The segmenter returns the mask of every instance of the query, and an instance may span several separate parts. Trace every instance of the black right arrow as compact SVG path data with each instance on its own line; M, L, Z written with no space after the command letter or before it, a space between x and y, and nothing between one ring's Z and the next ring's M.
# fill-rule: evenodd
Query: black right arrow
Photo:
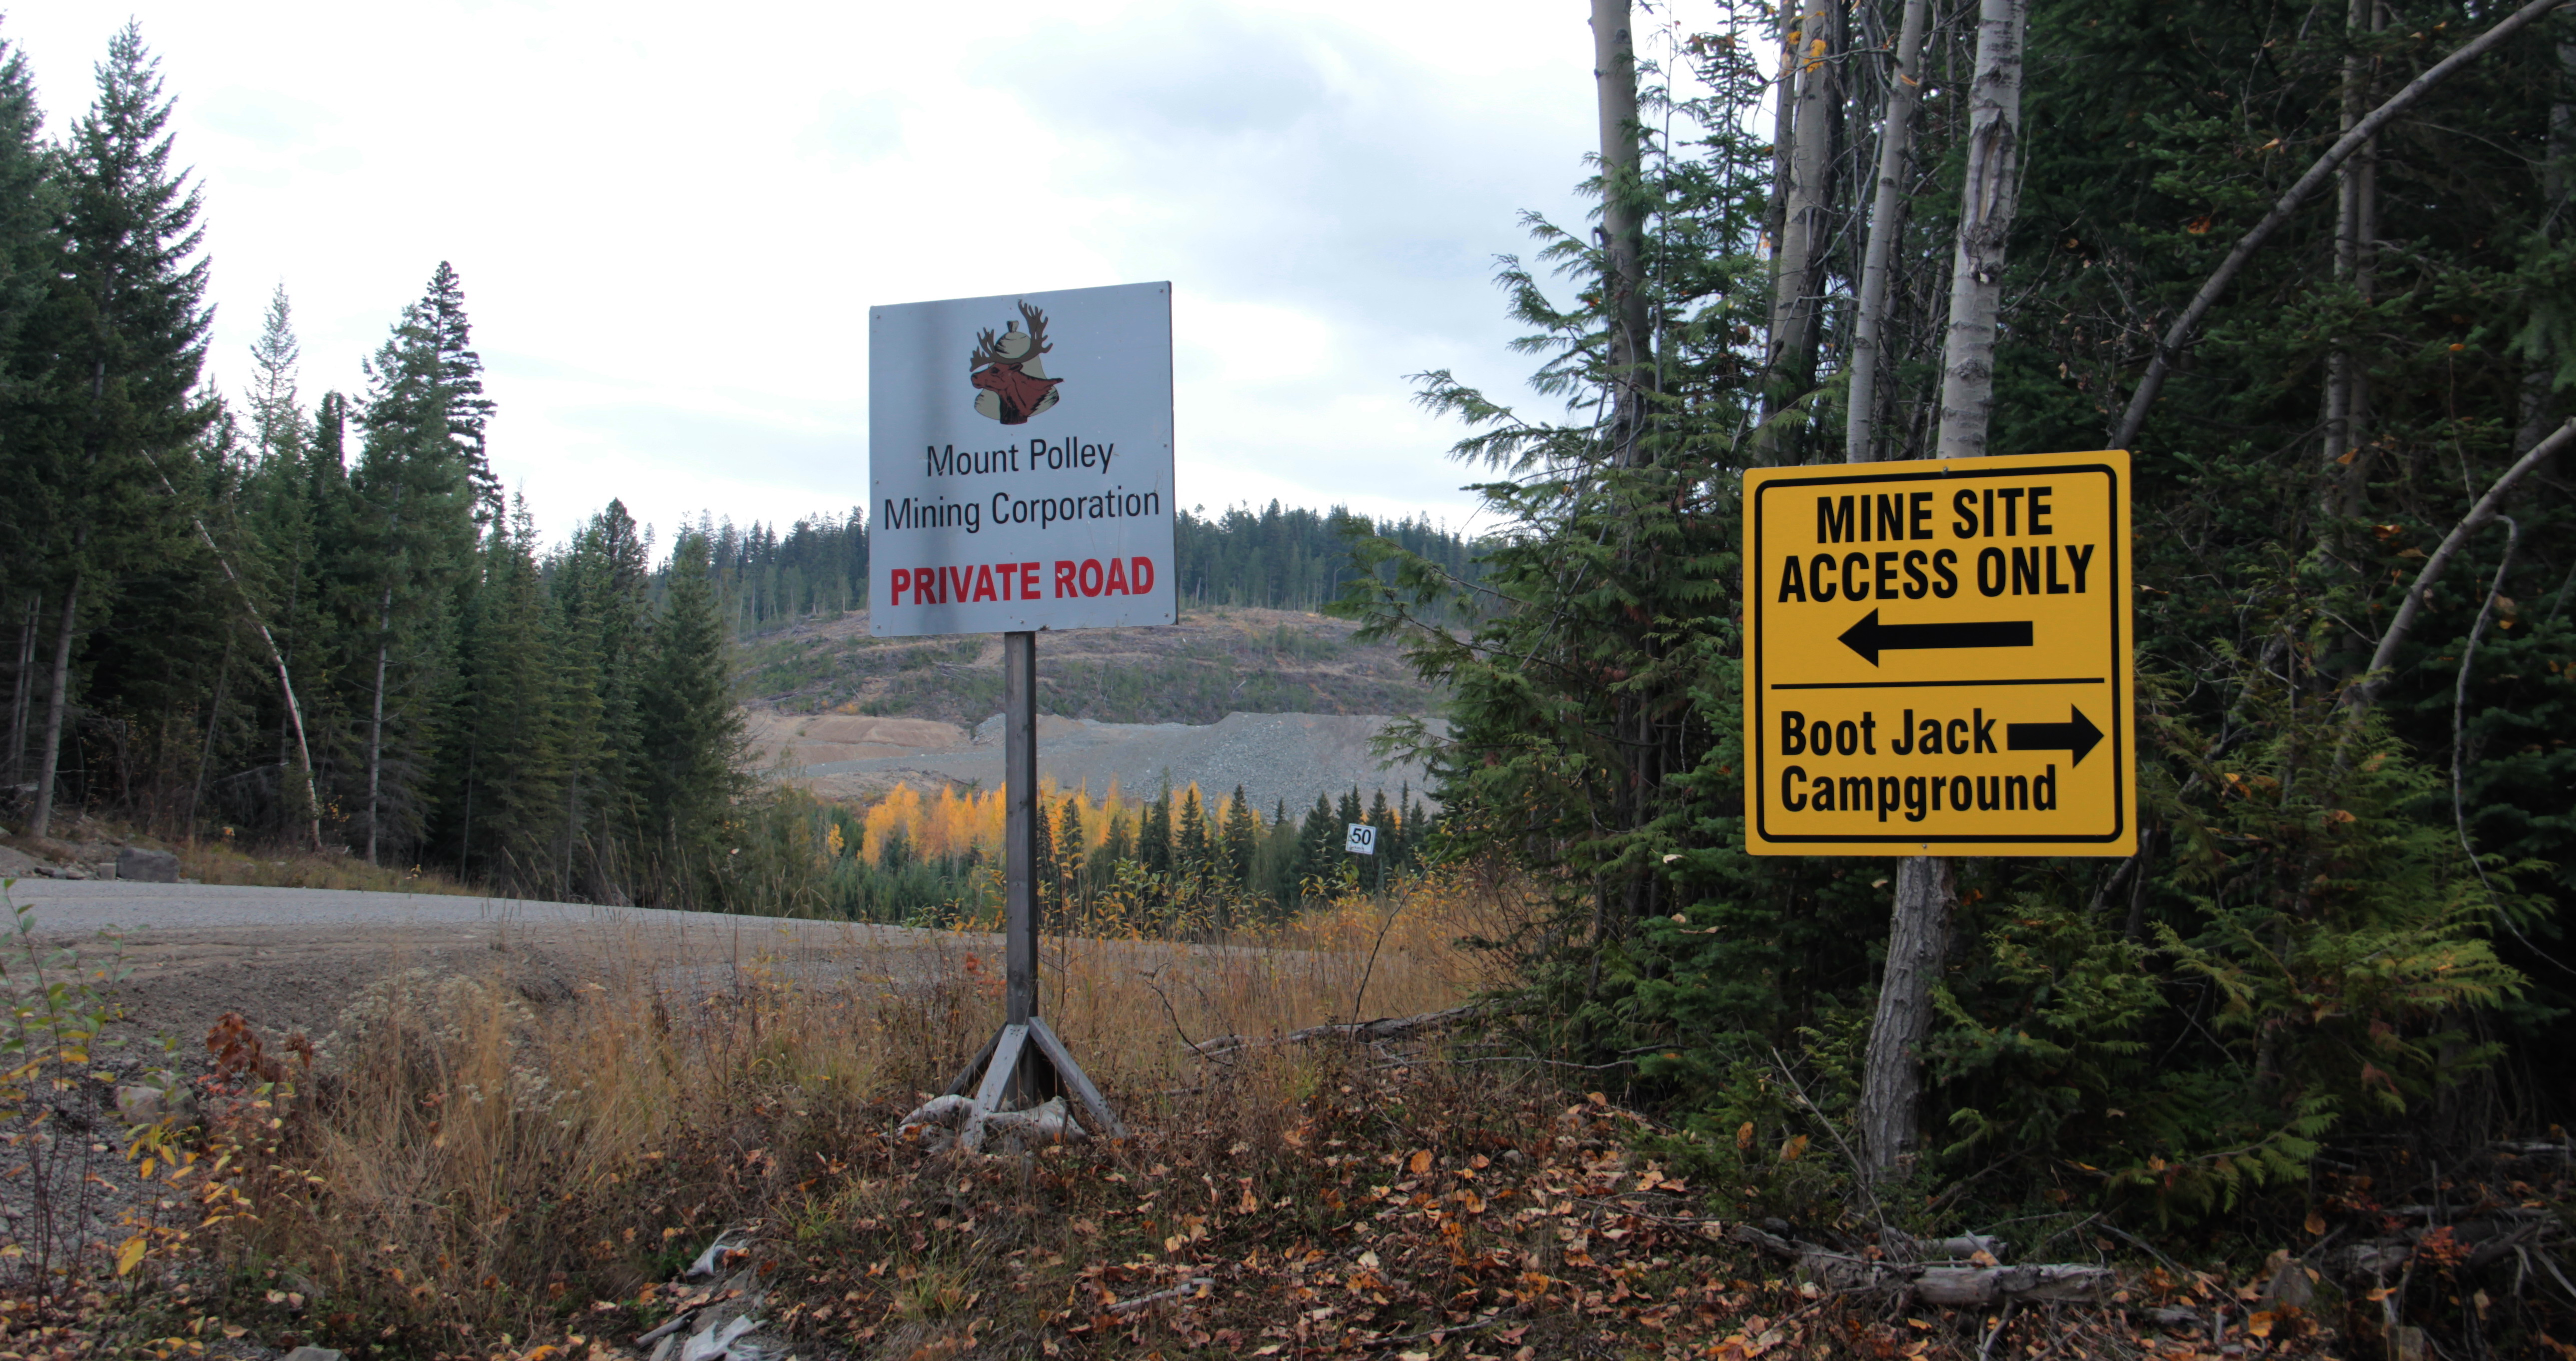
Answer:
M1881 624L1876 608L1837 639L1876 666L1881 650L1905 650L2033 646L2033 622L2029 621L1975 622L1909 624Z
M2014 751L2035 750L2042 751L2067 750L2071 752L2070 765L2080 765L2082 760L2102 739L2103 733L2074 706L2070 705L2071 721L2066 723L2014 723L2006 726L2006 749Z

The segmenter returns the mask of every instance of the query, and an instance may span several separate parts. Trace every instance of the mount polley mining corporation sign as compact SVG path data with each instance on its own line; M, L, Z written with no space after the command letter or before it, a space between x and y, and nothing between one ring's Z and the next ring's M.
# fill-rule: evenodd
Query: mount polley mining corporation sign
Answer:
M876 307L870 313L870 633L878 637L1174 623L1173 350L1167 282Z
M2123 856L2135 853L2129 456L2117 451L1762 469L1745 473L1744 692L1748 850L1755 854L1896 856L1905 854Z

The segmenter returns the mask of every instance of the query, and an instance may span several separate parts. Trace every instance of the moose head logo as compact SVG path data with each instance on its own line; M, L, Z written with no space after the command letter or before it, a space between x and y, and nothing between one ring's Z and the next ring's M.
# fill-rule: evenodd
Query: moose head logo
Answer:
M1061 395L1057 390L1063 379L1046 377L1040 357L1053 348L1046 338L1045 313L1023 302L1017 306L1029 329L1022 331L1020 321L1007 322L1007 330L998 336L989 329L982 330L969 361L971 385L978 390L973 407L978 413L1006 425L1018 425L1058 404Z

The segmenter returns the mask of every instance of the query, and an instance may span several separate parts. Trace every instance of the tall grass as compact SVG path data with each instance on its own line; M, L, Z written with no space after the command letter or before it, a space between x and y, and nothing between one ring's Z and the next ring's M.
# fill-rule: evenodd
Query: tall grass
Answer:
M605 964L566 1001L538 1005L493 976L403 972L370 988L343 1016L310 1080L215 1132L232 1154L228 1183L254 1206L189 1245L242 1280L291 1284L301 1311L268 1302L285 1332L310 1339L378 1338L398 1347L459 1350L471 1339L578 1327L580 1310L635 1297L730 1225L826 1219L852 1164L898 1158L888 1134L903 1111L943 1086L1002 1020L1000 942L975 933L855 927L808 929L794 947L729 968L692 964L632 930L593 942ZM1191 945L1143 934L1050 939L1042 957L1041 1008L1145 1144L1170 1129L1265 1143L1313 1077L1304 1046L1251 1044L1221 1075L1184 1044L1220 1036L1279 1037L1320 1022L1432 1011L1459 1004L1493 981L1461 938L1492 935L1528 907L1517 887L1453 872L1380 900L1346 897L1272 929Z

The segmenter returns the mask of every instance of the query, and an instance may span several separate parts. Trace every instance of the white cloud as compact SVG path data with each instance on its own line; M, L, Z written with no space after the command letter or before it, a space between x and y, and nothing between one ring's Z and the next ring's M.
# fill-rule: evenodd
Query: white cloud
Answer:
M747 522L849 507L864 495L867 306L946 296L1168 279L1175 283L1182 499L1211 507L1267 499L1465 518L1467 473L1441 454L1458 432L1412 409L1405 373L1442 366L1513 391L1528 361L1508 353L1491 257L1523 248L1518 209L1579 218L1570 190L1594 134L1590 39L1580 6L1525 0L1470 5L1101 3L1082 6L675 6L427 1L399 7L57 0L0 26L31 58L54 129L66 128L91 99L90 66L132 13L178 100L178 155L204 182L217 303L216 369L237 382L270 287L283 279L297 307L306 394L361 387L359 364L442 258L459 269L495 399L494 465L557 535L614 495L663 528L703 508Z

